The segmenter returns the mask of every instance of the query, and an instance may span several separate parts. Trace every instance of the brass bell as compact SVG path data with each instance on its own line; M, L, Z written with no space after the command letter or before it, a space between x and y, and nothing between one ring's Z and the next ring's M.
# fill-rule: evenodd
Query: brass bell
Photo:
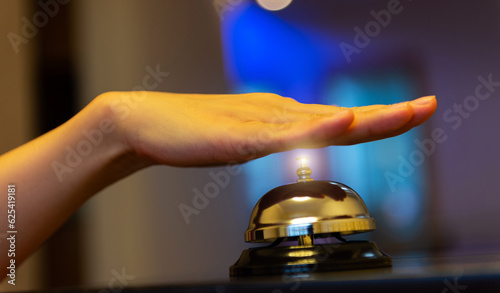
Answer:
M375 230L375 220L371 217L363 200L354 190L343 184L332 181L316 181L311 178L312 171L306 164L306 158L299 158L301 165L297 170L298 179L296 183L289 184L277 187L266 193L256 204L251 215L248 228L245 233L245 242L272 242L270 246L247 249L243 251L241 257L230 269L230 276L235 277L241 277L290 273L308 273L363 268L387 267L392 265L391 258L378 249L375 243L367 241L347 241L342 236ZM326 243L320 244L317 240L322 238L327 239L333 238L338 239L337 243ZM291 241L293 245L285 246L279 244Z

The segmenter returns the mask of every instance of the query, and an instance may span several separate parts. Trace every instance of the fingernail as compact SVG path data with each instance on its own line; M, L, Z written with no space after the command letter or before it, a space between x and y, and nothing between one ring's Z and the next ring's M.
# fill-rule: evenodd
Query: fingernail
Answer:
M411 101L412 104L421 105L425 105L431 102L435 97L433 96L425 96L427 97L422 97L415 100Z
M389 108L394 109L398 109L402 108L407 107L407 102L403 102L399 103L391 105L391 107Z

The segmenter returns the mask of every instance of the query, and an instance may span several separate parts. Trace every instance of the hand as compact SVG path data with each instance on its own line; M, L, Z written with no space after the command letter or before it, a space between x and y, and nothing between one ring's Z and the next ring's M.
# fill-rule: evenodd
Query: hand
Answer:
M333 145L348 145L381 139L401 134L426 121L436 109L436 101L434 96L424 97L411 102L405 102L393 105L379 105L351 108L312 104L303 104L289 98L284 98L275 94L259 93L232 95L177 94L154 92L111 92L103 95L111 101L111 108L118 122L125 134L124 144L128 150L152 164L164 164L176 166L195 166L223 164L229 162L244 162L276 152L280 152L298 148L318 148ZM127 116L118 112L120 105L125 105L124 101L133 101L138 100Z

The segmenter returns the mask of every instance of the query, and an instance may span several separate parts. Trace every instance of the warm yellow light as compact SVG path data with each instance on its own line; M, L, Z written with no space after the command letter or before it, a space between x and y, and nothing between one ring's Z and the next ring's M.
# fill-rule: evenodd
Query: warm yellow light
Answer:
M299 250L297 251L292 251L288 252L288 256L291 257L309 257L314 255L314 251L306 250Z
M294 224L298 224L313 223L317 221L317 217L301 217L303 218L299 218L291 220L291 223Z
M293 197L292 200L301 202L303 201L305 201L311 198L308 196L303 196L301 197Z
M302 168L306 167L306 163L308 162L309 158L306 156L301 156L296 159L299 160Z
M257 3L263 8L267 10L274 11L280 10L285 8L293 1L291 0L257 0Z

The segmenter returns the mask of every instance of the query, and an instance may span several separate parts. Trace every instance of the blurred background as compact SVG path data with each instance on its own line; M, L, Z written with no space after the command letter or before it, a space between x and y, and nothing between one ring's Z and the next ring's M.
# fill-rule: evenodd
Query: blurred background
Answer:
M160 166L141 171L111 186L91 199L35 254L17 270L17 287L2 283L0 290L30 290L66 287L117 288L116 276L125 274L127 286L134 286L223 281L228 279L228 269L248 246L243 237L253 206L263 194L274 187L295 181L296 155L309 155L314 178L339 181L352 187L362 196L377 224L377 231L350 238L374 240L386 252L395 257L490 253L500 251L499 193L500 187L500 137L500 17L499 1L302 0L208 0L128 1L68 0L0 1L0 76L2 94L0 98L0 152L5 152L63 123L101 93L113 90L133 90L143 86L143 79L153 71L167 72L168 76L158 81L153 90L188 93L235 93L267 91L294 98L302 102L357 106L404 101L427 95L437 95L438 109L430 121L402 136L356 146L294 151L269 156L243 165L241 174L231 175L227 186L220 185L209 203L186 221L179 208L183 204L193 207L193 198L217 182L211 174L225 171L226 167L185 169Z

